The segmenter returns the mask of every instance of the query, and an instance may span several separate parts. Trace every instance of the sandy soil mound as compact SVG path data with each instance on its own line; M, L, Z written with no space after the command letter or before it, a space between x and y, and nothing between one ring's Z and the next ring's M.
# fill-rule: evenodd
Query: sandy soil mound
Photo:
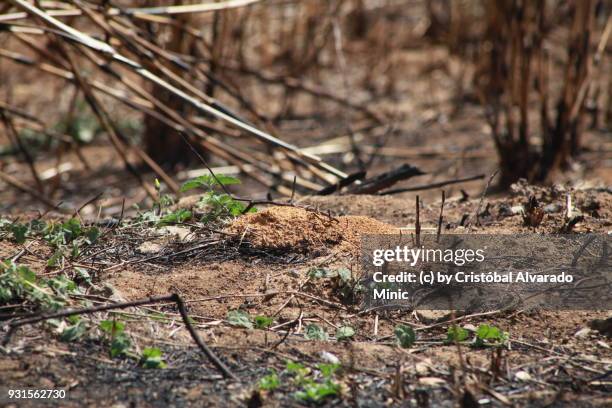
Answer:
M274 249L291 248L306 252L317 251L338 245L343 249L358 249L361 235L368 234L393 234L398 232L397 228L365 216L349 216L331 217L323 213L296 207L287 207L275 206L239 218L227 229L231 233L238 234L241 238L247 240L256 247Z

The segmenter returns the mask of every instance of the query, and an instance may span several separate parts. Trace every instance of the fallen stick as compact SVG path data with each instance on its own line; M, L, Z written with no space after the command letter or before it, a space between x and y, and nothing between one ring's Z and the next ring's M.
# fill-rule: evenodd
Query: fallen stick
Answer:
M359 180L361 180L365 177L366 173L365 171L361 171L349 175L349 176L337 182L318 191L315 195L329 195L339 191L343 188Z
M365 180L360 184L348 190L348 194L374 194L382 190L391 186L400 181L424 174L421 170L413 166L406 164L404 164L398 168L392 170L369 179Z
M25 325L38 323L48 319L70 317L68 316L91 314L116 309L122 309L149 304L153 304L163 302L171 302L176 304L183 321L193 340L210 361L225 377L237 381L238 379L229 369L201 339L193 327L186 310L183 300L177 293L163 296L155 296L143 299L128 302L124 302L77 309L69 309L54 313L43 314L9 323L9 328L2 342L2 346L6 346L9 342L15 330L20 327Z
M462 178L450 180L434 183L412 187L383 191L378 194L381 195L388 195L401 193L406 192L411 192L437 188L442 187L448 185L477 180L483 179L486 176L483 174Z

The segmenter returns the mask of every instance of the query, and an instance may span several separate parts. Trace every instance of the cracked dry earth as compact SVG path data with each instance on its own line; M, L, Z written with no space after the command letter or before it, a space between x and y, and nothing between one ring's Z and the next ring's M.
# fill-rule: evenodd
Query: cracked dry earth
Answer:
M225 381L194 345L172 305L155 305L96 315L94 319L121 318L129 329L130 338L137 349L153 346L163 349L167 369L144 369L131 359L111 359L95 330L77 342L63 343L53 331L42 324L19 329L4 352L0 353L0 406L112 406L116 407L217 406L304 406L294 395L297 386L281 375L281 386L273 392L259 391L256 382L273 368L281 373L288 359L310 366L339 359L342 367L336 378L341 387L339 396L326 399L322 405L367 407L390 406L474 407L479 406L610 406L612 402L612 352L609 331L599 331L592 321L605 321L610 312L506 312L469 316L399 312L361 313L358 306L340 297L334 280L308 278L311 267L346 268L359 275L359 236L366 233L396 233L396 228L415 225L414 199L362 196L312 197L299 204L321 212L290 207L273 207L245 216L215 232L186 227L164 231L120 228L108 234L89 250L95 288L89 288L90 300L130 300L176 292L184 298L200 335L241 380L237 382ZM510 196L486 198L473 233L555 232L563 222L564 193L525 186ZM607 189L572 191L576 208L584 217L574 231L608 233L612 228L612 194ZM483 323L493 324L510 333L509 347L499 350L444 344L450 319L469 330ZM460 220L473 215L480 200L450 198L445 204L444 230L451 232L465 232ZM65 388L65 400L9 402L6 397L8 389ZM237 309L274 318L271 330L246 329L229 325L226 312ZM540 227L524 227L521 215L511 210L525 203L534 194L548 209ZM46 273L43 261L50 251L35 241L19 259L41 275ZM414 327L418 338L412 348L402 349L395 345L393 329L399 322ZM424 202L420 217L424 227L436 227L440 203ZM328 341L307 340L303 333L309 323L315 323L331 334ZM337 326L351 325L357 333L350 342L337 342L334 336ZM22 247L4 241L0 248L2 259L20 253Z

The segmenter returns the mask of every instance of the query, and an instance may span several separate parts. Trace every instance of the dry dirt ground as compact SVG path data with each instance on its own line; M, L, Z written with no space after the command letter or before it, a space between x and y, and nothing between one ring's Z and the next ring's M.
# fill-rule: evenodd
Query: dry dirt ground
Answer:
M610 339L591 322L609 317L608 311L573 312L509 311L475 315L434 315L405 312L361 312L357 304L341 296L335 279L309 277L311 268L346 268L359 275L359 237L365 233L390 233L397 227L411 228L415 221L414 202L390 197L338 196L305 199L295 207L271 207L211 230L195 224L172 229L145 228L125 219L123 226L108 231L75 265L87 267L94 285L86 289L86 298L93 304L177 293L183 297L200 335L239 378L238 383L224 379L194 345L172 304L155 305L93 315L92 322L113 318L122 320L137 352L151 346L161 348L168 366L162 369L143 369L134 358L109 358L108 347L95 325L78 341L61 343L56 332L41 324L20 328L0 355L0 405L7 406L248 406L305 406L294 395L298 388L283 370L289 359L314 369L317 363L339 360L341 368L335 376L341 395L324 400L323 405L368 407L387 406L610 406L612 402L612 355ZM563 225L565 197L571 193L575 210L585 216L573 231L607 233L612 229L612 192L608 189L566 190L560 187L543 188L517 184L511 196L447 200L442 231L479 233L558 232ZM482 323L496 325L511 335L507 346L500 348L475 348L467 345L445 344L447 329L453 323L471 330ZM28 265L41 276L49 273L44 264L52 251L36 240L22 247L5 240L0 242L0 256L5 259L18 255L20 263ZM7 400L7 389L60 388L67 390L64 400L24 401ZM269 330L245 329L228 323L227 312L236 309L275 319ZM514 211L531 196L537 196L546 213L540 227L524 226L522 216ZM399 323L414 327L418 341L406 350L396 345L393 329ZM436 227L440 202L433 199L423 203L420 218L424 228ZM258 381L272 370L279 372L280 387L271 392L259 390ZM306 327L314 322L331 335L327 341L308 340L305 336ZM348 325L357 331L351 341L336 341L336 328Z

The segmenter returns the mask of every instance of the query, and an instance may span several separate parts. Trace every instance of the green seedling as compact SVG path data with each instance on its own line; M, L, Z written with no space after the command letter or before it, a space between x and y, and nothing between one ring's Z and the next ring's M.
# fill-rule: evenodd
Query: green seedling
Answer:
M131 345L131 341L125 332L125 324L119 321L113 320L105 320L99 323L99 327L103 332L107 333L110 339L110 346L109 353L112 358L128 355Z
M509 334L494 326L489 325L485 324L481 324L478 328L476 332L476 336L474 340L474 347L493 346L502 346L506 344L509 338Z
M317 364L317 366L323 377L329 379L340 369L341 365L337 363L331 364L333 363L321 363Z
M254 318L254 322L255 328L260 329L265 329L269 328L272 324L274 319L266 316L259 315Z
M141 367L152 369L159 368L166 368L167 364L163 361L162 357L163 355L162 351L158 348L145 348L142 352L140 360Z
M339 341L346 341L352 338L355 334L355 330L350 326L342 326L337 329L336 334L336 339Z
M263 377L259 381L258 386L260 390L267 391L272 391L280 387L281 383L280 379L277 374L273 369L271 373Z
M403 348L409 348L415 343L416 339L416 334L413 328L406 325L400 324L395 327L394 332L398 345Z
M340 392L340 385L331 380L327 380L322 383L317 383L313 382L305 385L302 390L295 393L294 395L296 399L309 403L320 404L329 397L338 396Z
M458 326L452 326L448 328L447 334L447 338L445 341L447 344L461 342L467 340L469 336L469 332L465 329Z
M311 372L310 368L306 367L302 364L298 362L288 361L286 363L286 372L289 374L294 376L294 383L298 385L303 385L306 381L308 376Z
M229 323L235 326L242 327L249 329L253 329L253 323L249 314L241 310L232 310L227 313L227 319Z
M190 220L192 217L192 212L186 209L179 209L175 211L168 213L159 219L157 223L158 226L162 226L174 224L180 224Z
M306 338L312 340L327 341L328 339L328 335L324 330L324 329L319 326L315 324L310 324L306 327L305 336Z
M62 276L47 280L37 278L35 273L25 266L16 264L11 261L0 262L0 305L14 302L25 301L29 301L35 308L43 310L55 311L65 306L68 301L68 294L76 291L76 284Z
M240 180L234 177L219 174L215 177L211 175L203 175L187 181L182 185L180 191L184 192L196 189L201 189L205 190L205 194L200 198L200 207L205 208L209 208L209 213L204 217L203 221L213 221L220 218L232 217L236 217L244 213L246 207L241 202L234 199L226 193L218 193L215 188L238 184ZM248 212L254 212L257 210L253 207Z
M72 325L66 327L62 332L60 336L60 340L66 342L70 342L75 341L82 337L86 331L87 327L84 321L80 320Z

